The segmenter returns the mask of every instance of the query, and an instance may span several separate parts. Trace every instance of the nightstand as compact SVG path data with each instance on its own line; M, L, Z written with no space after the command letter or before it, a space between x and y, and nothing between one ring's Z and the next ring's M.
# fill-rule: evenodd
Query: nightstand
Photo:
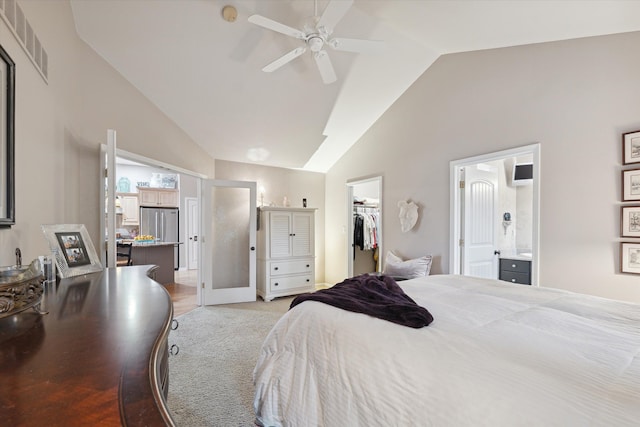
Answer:
M529 260L514 259L508 258L500 258L499 279L508 282L527 285L531 285L531 261Z

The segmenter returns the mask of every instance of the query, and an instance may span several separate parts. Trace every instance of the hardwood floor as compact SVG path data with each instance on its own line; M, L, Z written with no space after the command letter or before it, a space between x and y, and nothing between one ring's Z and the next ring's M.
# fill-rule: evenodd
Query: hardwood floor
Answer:
M175 271L175 281L176 283L164 285L171 297L174 307L174 316L178 316L186 313L198 307L196 303L197 285L197 270L189 270L185 271Z

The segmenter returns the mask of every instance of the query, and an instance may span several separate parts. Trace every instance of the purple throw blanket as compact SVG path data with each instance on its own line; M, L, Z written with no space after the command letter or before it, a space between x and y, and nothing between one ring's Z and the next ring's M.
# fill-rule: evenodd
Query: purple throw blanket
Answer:
M400 287L393 278L386 276L379 276L364 274L343 281L330 288L297 296L290 305L290 309L305 301L319 301L346 310L365 314L413 328L419 328L429 325L434 319L427 309L416 304Z

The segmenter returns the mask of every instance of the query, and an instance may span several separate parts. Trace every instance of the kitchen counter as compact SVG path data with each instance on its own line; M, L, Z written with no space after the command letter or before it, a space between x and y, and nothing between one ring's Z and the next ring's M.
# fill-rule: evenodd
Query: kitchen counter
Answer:
M155 273L155 280L162 284L169 284L175 282L174 275L175 271L174 266L174 247L180 243L172 242L137 243L133 242L131 257L133 265L144 265L149 264L156 265L158 268Z
M182 244L181 242L159 242L161 241L152 242L138 241L130 239L124 239L122 240L118 240L119 243L126 243L124 244L132 243L134 247L143 246L176 246Z
M155 273L155 280L162 284L167 284L174 283L175 262L174 259L174 247L184 244L181 242L165 242L157 241L153 242L141 241L137 241L133 239L117 239L117 243L132 244L132 248L131 257L133 265L154 265L158 267Z

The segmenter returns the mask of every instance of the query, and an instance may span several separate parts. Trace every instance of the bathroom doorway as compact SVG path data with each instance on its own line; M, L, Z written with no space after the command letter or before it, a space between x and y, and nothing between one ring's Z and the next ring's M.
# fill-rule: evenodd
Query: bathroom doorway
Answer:
M530 284L538 285L539 216L540 148L539 143L450 162L450 206L452 214L450 229L450 273L497 279L499 275L499 260L508 257L530 259ZM521 165L526 165L529 171L527 176L521 177Z

